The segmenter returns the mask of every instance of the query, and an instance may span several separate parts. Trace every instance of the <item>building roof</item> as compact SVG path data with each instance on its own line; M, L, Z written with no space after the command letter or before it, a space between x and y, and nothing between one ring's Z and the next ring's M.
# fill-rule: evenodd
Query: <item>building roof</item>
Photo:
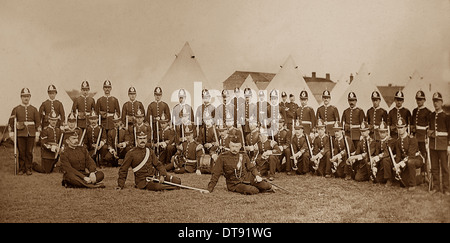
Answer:
M237 87L241 87L247 77L250 75L253 80L258 88L261 89L265 89L268 85L275 75L276 74L270 73L257 72L239 71L235 71L233 74L224 81L223 82L223 89L232 90Z

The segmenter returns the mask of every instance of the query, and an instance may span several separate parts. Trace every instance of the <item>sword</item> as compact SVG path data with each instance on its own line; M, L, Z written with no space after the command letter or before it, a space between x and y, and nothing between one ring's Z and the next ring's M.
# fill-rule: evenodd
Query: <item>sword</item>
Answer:
M263 180L276 187L290 194L293 193L288 190L272 182L266 178L263 178Z
M195 190L200 192L203 193L209 193L209 191L207 190L202 189L189 186L178 184L166 181L162 182L165 184L166 184L182 188L187 189ZM160 182L159 179L157 179L153 177L146 177L146 181L149 182L151 181L156 182Z

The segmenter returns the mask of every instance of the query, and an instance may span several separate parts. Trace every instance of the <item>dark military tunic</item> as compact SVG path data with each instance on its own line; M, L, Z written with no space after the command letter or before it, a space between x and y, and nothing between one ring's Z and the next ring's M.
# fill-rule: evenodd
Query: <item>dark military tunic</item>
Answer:
M396 163L398 163L406 158L407 158L406 165L401 174L401 175L406 186L410 186L411 187L416 185L416 168L420 168L423 164L423 158L419 151L417 139L415 137L408 135L404 137L398 137L396 144Z
M367 112L366 116L368 124L369 124L370 135L373 139L378 140L380 140L380 136L378 130L379 127L382 121L387 122L387 111L380 107L375 108L371 107Z
M359 141L361 135L360 131L360 127L362 123L365 119L364 111L358 107L353 108L353 109L349 107L345 110L344 111L342 115L342 119L341 119L344 126L345 135L350 137L354 144L355 146L358 139Z
M270 184L263 181L259 183L255 183L255 176L260 176L260 174L255 165L256 164L251 163L249 157L245 154L239 153L235 154L229 151L223 153L219 156L213 169L211 179L208 185L208 191L212 192L218 181L219 177L223 174L226 180L227 189L230 191L237 192L245 194L254 194L259 192L262 190L267 190L271 188Z
M355 153L355 155L358 155L358 161L353 165L354 169L356 166L356 170L355 179L357 181L365 181L369 180L370 176L370 164L369 155L368 151L370 150L370 157L373 157L379 154L379 144L373 138L372 140L369 136L369 148L367 145L367 138L364 138L359 141L358 141Z
M398 137L397 127L396 126L398 121L400 117L402 117L406 123L407 126L409 126L411 122L411 112L406 108L402 107L398 108L399 107L394 107L389 111L387 124L390 128L390 136L394 139Z
M327 105L329 106L321 105L317 110L316 115L316 119L318 120L320 119L325 123L326 127L326 133L331 135L334 136L333 130L332 128L336 121L340 121L338 109L335 106L331 105Z
M126 118L128 115L128 124L129 126L133 124L134 122L134 115L135 117L137 111L140 110L144 116L145 118L145 109L142 103L142 102L135 100L133 101L129 100L123 104L122 110L122 114L121 119L124 125L126 126Z
M77 113L77 126L83 129L84 129L89 126L89 122L88 115L93 111L91 110L95 110L95 101L92 97L86 96L80 96L75 99L73 103L72 110L76 115Z
M101 118L101 124L107 131L114 128L114 124L113 120L114 114L118 114L120 117L120 108L118 99L112 96L102 96L97 100L96 105L97 114L100 114Z
M59 127L65 122L65 113L63 105L59 100L52 100L48 99L42 103L39 109L39 112L41 115L42 122L41 120L42 127L45 127L49 125L49 116L53 110L56 114L58 118L58 122L57 122L56 126Z
M148 149L149 153L149 157L143 166L138 170L134 171L135 183L138 189L144 189L147 185L146 178L156 175L157 171L161 176L167 176L167 173L162 163L158 161L154 152L150 149ZM130 166L134 169L144 160L146 153L146 148L136 147L128 152L125 157L124 161L119 170L118 175L118 186L123 189L128 174L128 170Z
M304 127L304 133L309 135L311 132L314 127L315 129L316 123L316 117L314 113L314 110L309 106L300 106L297 108L296 115L296 120L299 120L300 124L302 124Z

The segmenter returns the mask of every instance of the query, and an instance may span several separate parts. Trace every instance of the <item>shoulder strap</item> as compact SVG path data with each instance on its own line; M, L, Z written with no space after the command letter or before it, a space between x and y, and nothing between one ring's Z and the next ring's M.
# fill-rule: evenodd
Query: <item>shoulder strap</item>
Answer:
M140 163L140 164L132 169L134 173L140 170L145 164L149 158L150 154L150 152L149 148L146 148L146 153L144 158Z

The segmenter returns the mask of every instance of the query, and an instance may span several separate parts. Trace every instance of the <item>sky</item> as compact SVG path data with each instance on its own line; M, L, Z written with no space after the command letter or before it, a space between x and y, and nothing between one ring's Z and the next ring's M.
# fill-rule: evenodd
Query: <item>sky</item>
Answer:
M113 85L119 83L127 86L149 82L149 89L141 92L143 99L153 92L154 86L164 75L185 42L189 43L207 79L216 82L224 82L235 70L277 73L290 54L303 74L309 76L315 71L319 77L325 77L325 73L331 73L331 80L346 79L351 73L355 74L364 62L371 73L372 79L378 85L404 85L416 69L425 79L441 84L447 89L450 76L450 0L372 0L320 0L316 1L292 0L80 0L0 0L0 81L4 89L12 91L2 95L0 102L6 104L12 100L19 102L20 87L29 87L32 93L46 91L46 82L61 82L64 89L79 89L82 81L87 80L95 87L100 87L105 79L111 80ZM7 105L3 105L0 112L13 109ZM37 106L43 102L31 100Z

